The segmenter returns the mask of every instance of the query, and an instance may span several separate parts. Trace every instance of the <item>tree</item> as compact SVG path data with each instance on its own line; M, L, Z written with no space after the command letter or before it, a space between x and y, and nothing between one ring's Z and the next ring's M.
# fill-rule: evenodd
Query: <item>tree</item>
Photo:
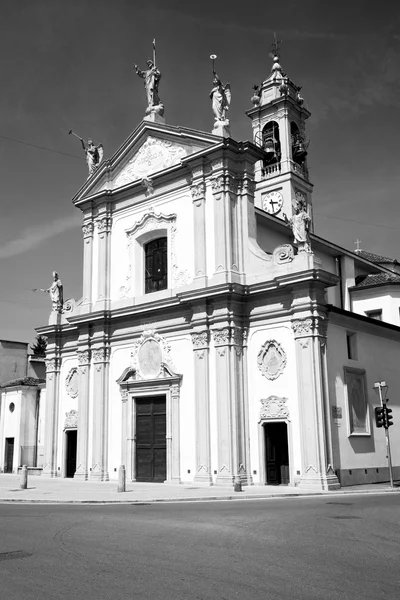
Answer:
M30 346L30 348L35 356L39 356L44 357L46 353L47 343L47 339L45 336L41 335L37 335L34 344Z

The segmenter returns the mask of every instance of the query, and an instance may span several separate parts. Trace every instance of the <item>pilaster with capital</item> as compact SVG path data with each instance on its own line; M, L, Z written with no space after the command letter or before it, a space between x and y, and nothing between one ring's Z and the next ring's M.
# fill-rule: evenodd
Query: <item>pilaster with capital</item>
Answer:
M111 216L107 213L99 216L96 220L96 226L98 237L97 257L98 283L96 302L98 309L106 309L108 306L110 287L110 279L111 275L110 271L111 263L110 251L111 241L111 231L112 221Z
M92 430L92 457L91 478L105 481L109 481L108 462L108 433L109 411L109 369L110 349L107 345L101 347L97 347L92 350L93 386L93 396L94 400Z
M94 225L93 220L85 220L82 225L83 239L83 297L82 304L91 304L92 300L92 289L93 267L93 241Z
M308 489L325 490L338 489L340 484L333 470L330 431L326 423L330 416L327 407L330 401L327 397L328 389L326 383L326 369L324 356L326 345L327 319L320 315L311 315L293 319L292 324L296 347L297 368L302 456L302 471L299 487Z
M195 260L195 278L201 278L205 286L207 279L207 269L206 258L207 254L206 249L206 186L204 177L202 177L193 181L193 182L190 188L193 204L194 246L196 249L194 260Z
M223 161L214 161L212 165L213 169L213 175L211 179L211 186L214 199L214 236L215 258L215 271L213 279L221 283L230 281L241 282L243 273L241 212L238 207L238 201L239 181L234 174L221 167Z
M77 350L78 364L79 387L78 404L78 420L77 443L77 451L76 470L74 478L83 480L87 480L89 475L88 456L89 424L89 407L90 385L90 350L87 348Z
M61 357L49 354L46 359L46 394L45 425L44 458L42 475L53 477L57 477L58 427L59 409L60 387L60 377Z
M211 459L210 430L210 409L209 386L209 341L210 335L208 329L203 329L191 333L194 355L195 389L195 415L196 413L195 425L196 429L195 433L196 455L195 453L196 466L195 481L205 483L212 484Z
M212 333L214 345L216 350L215 354L217 378L216 382L217 390L217 421L218 443L218 463L217 484L231 484L236 476L240 476L242 483L247 484L251 483L248 460L249 452L249 438L247 426L245 399L245 372L243 362L243 345L244 337L242 328L233 326L226 326L220 329L213 329Z

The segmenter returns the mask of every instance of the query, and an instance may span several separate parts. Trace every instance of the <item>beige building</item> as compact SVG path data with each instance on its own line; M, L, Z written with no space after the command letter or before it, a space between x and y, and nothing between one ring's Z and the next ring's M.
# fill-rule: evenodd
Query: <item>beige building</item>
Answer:
M126 464L128 480L230 485L238 476L245 485L283 484L321 490L356 483L388 480L384 431L375 427L373 413L379 402L372 387L375 381L385 380L389 385L395 423L400 421L398 365L400 356L399 279L396 262L379 261L365 252L351 253L313 233L312 188L307 166L306 121L310 116L297 87L282 71L276 56L270 74L252 99L253 107L248 111L250 143L164 123L163 117L151 111L110 159L98 165L73 200L83 219L83 298L50 315L49 325L37 330L48 337L43 475L103 480L116 478L119 465ZM400 447L394 443L393 461L400 476ZM220 131L227 132L226 119Z

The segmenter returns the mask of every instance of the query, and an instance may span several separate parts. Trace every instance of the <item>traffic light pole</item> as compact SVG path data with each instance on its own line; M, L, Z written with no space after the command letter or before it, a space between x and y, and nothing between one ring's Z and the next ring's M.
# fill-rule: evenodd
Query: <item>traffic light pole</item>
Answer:
M391 487L394 488L393 476L392 465L391 455L390 440L389 431L387 426L385 425L386 448L387 454L389 472L390 482ZM378 383L377 387L379 388L379 394L381 405L382 408L386 408L386 404L383 401L382 396L381 385Z

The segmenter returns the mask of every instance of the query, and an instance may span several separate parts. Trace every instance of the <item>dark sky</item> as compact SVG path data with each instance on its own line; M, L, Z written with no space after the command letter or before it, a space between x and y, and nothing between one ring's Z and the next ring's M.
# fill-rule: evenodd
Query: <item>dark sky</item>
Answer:
M400 9L397 1L322 0L273 2L254 0L250 2L205 1L197 3L161 0L0 0L1 15L0 26L0 160L2 213L0 223L0 338L30 341L34 338L34 327L47 323L50 306L49 297L29 290L50 285L53 271L57 269L63 282L65 298L81 296L82 248L79 210L72 207L71 198L87 177L86 165L77 139L68 135L69 128L104 145L106 158L110 157L142 120L146 103L143 83L132 70L134 62L143 68L152 51L152 38L157 39L157 61L163 75L159 90L168 123L212 132L213 119L209 98L212 80L210 53L218 54L217 73L232 86L231 124L232 136L238 140L251 139L251 123L245 113L251 106L252 85L268 77L271 65L269 54L274 30L281 40L281 64L291 79L300 86L311 115L308 126L310 175L315 185L313 199L316 233L352 250L357 237L362 240L362 249L400 258L398 240L400 225L398 132L400 124ZM58 151L54 153L4 139L11 138Z

